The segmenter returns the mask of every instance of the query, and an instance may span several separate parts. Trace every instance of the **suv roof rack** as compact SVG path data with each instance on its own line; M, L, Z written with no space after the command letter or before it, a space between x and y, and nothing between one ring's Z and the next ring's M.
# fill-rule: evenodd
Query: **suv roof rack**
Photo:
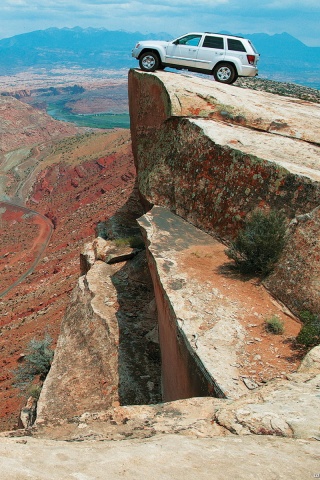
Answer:
M233 37L240 38L244 38L244 37L239 35L227 34L215 32L205 32L203 33L210 34L220 35Z

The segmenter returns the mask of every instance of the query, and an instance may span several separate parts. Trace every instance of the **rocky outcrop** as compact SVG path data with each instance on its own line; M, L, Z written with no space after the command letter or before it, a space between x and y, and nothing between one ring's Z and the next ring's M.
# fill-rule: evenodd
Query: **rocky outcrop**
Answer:
M52 367L46 380L39 400L37 421L38 425L54 421L63 422L64 419L78 416L85 412L94 412L118 405L143 404L155 403L161 400L159 354L159 347L156 332L157 318L152 285L144 251L121 246L117 247L114 242L98 238L85 246L81 255L81 264L82 274L71 297L69 306L64 317Z
M12 465L21 448L36 455L36 464L29 457L15 466L14 473L40 475L49 469L51 478L60 478L68 471L79 477L105 478L106 469L113 478L128 478L149 476L152 468L154 478L260 478L299 479L318 474L318 445L320 426L317 413L320 382L319 346L308 353L297 372L294 358L288 354L288 342L300 327L287 309L272 298L260 283L230 273L223 245L202 230L230 239L254 205L283 208L291 222L290 243L286 253L295 245L301 255L301 270L304 256L312 253L302 281L308 283L307 270L311 271L311 281L315 286L310 295L313 299L317 291L316 269L311 264L317 257L316 242L310 243L310 237L318 235L318 173L314 165L313 137L289 108L290 117L275 119L276 107L271 103L265 121L258 118L258 99L246 93L235 100L233 109L223 104L234 87L217 85L220 101L202 89L198 106L193 86L201 87L201 79L192 80L183 97L178 84L165 74L150 75L133 72L131 98L135 152L142 195L147 203L161 203L138 220L145 240L150 277L144 252L140 252L126 262L127 251L121 253L110 240L98 239L84 249L81 259L81 276L64 319L53 365L40 398L38 422L28 433L42 439L41 444L35 439L2 439L5 452L10 445L10 470L1 469L10 480ZM149 405L143 403L159 403L159 386L154 375L157 353L157 324L151 277L158 309L164 399L193 398ZM276 313L284 321L286 334L271 339L263 327L265 318ZM287 157L297 148L309 152L308 164L287 165ZM281 275L288 275L295 259L287 255L280 261L288 266L286 274L276 270L270 288L278 281L281 297ZM275 143L268 134L242 130L247 117L249 127L273 131ZM275 357L270 375L274 378L269 384L263 376L270 368L270 355ZM119 232L122 227L122 218L109 223ZM219 120L180 118L190 114ZM68 440L62 447L47 438ZM224 118L243 126L219 124ZM23 436L25 432L17 431L6 436ZM286 153L279 155L281 144ZM162 83L168 78L169 89ZM247 116L242 112L249 104ZM304 138L298 141L288 136Z
M116 302L116 292L110 277L111 272L109 266L100 261L95 263L85 277L80 277L78 284L74 291L62 325L53 363L48 377L44 385L38 404L38 422L50 419L72 417L79 414L79 409L90 411L104 409L119 401L118 382L119 384L118 363L119 329L114 306ZM104 302L107 297L109 302Z
M209 279L199 279L185 268L183 259L191 255L192 249L196 247L198 251L219 244L213 238L189 224L162 207L154 207L150 212L138 220L145 237L149 266L154 286L158 312L159 333L162 362L162 384L164 401L169 401L184 398L210 395L223 398L229 397L235 398L244 394L247 390L243 382L239 380L237 367L239 352L244 349L245 332L237 317L237 308L230 305L230 298L226 299L218 290L218 286L211 283Z
M241 398L230 405L221 407L217 410L214 416L216 422L230 431L239 435L255 434L260 435L274 435L284 437L318 439L320 430L320 424L315 415L318 403L318 393L320 382L320 375L311 374L307 375L292 374L286 381L272 381L266 386Z
M248 214L258 207L282 210L290 221L314 211L312 225L297 229L296 235L290 234L285 255L281 261L276 275L268 280L268 288L296 312L303 306L319 312L319 262L311 262L319 256L319 229L315 218L319 201L320 186L319 161L319 106L299 100L286 98L264 92L255 92L217 83L209 80L163 72L152 74L131 70L129 76L129 92L132 139L140 193L147 202L165 207L201 229L227 241L233 238ZM309 278L304 274L302 280L288 264L307 265ZM301 239L302 231L307 235L306 242ZM306 300L305 295L306 290L311 293ZM291 276L289 286L285 281ZM314 236L318 239L313 246ZM301 249L296 248L300 241ZM305 289L300 288L303 281Z

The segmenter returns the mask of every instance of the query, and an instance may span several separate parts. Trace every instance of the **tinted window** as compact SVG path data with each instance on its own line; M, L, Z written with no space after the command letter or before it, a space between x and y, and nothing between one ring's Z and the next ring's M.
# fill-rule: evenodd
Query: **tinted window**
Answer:
M223 38L221 37L206 36L203 43L203 47L209 48L224 49Z
M183 45L198 46L199 43L202 36L200 35L189 35L179 39L178 43Z
M232 39L228 39L228 50L238 51L242 52L246 52L246 50L244 46L240 40Z

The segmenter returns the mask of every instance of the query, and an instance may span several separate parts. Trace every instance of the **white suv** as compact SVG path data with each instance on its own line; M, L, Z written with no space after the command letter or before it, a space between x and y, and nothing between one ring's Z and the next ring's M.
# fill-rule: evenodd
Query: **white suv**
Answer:
M151 72L169 67L177 69L185 69L201 73L213 74L216 81L227 84L231 84L240 76L254 77L258 74L257 64L259 55L252 43L247 39L236 36L211 33L207 32L204 33L189 33L169 42L165 41L154 41L150 40L138 42L132 52L132 56L139 60L140 67L143 71Z

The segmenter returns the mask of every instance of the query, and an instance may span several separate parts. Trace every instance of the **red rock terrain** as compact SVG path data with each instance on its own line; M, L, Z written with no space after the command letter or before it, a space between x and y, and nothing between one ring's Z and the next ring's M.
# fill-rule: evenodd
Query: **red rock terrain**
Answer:
M13 378L12 370L17 368L19 358L32 338L43 338L45 333L50 334L55 342L59 333L60 325L71 292L79 275L79 254L84 243L94 238L97 223L110 217L126 202L134 187L135 172L131 152L130 136L128 131L122 130L96 134L87 134L62 140L49 149L42 159L41 168L37 170L27 204L30 209L38 211L49 218L52 222L54 229L50 242L40 262L31 275L0 299L0 361L1 365L0 390L0 430L12 429L17 422L19 409L26 399L19 397L19 391L12 386ZM12 236L1 230L1 251L6 263L1 285L5 281L6 286L17 277L21 265L17 251L31 251L34 239L37 235L37 227L27 222L17 222L13 225L20 235L14 235L14 239L24 239L23 247L12 241ZM6 216L3 221L10 221Z
M31 107L11 97L0 96L0 118L1 116L0 129L1 136L0 143L0 153L19 148L22 146L30 145L45 141L51 140L65 136L74 134L80 130L70 124L56 121L44 112L36 111Z

